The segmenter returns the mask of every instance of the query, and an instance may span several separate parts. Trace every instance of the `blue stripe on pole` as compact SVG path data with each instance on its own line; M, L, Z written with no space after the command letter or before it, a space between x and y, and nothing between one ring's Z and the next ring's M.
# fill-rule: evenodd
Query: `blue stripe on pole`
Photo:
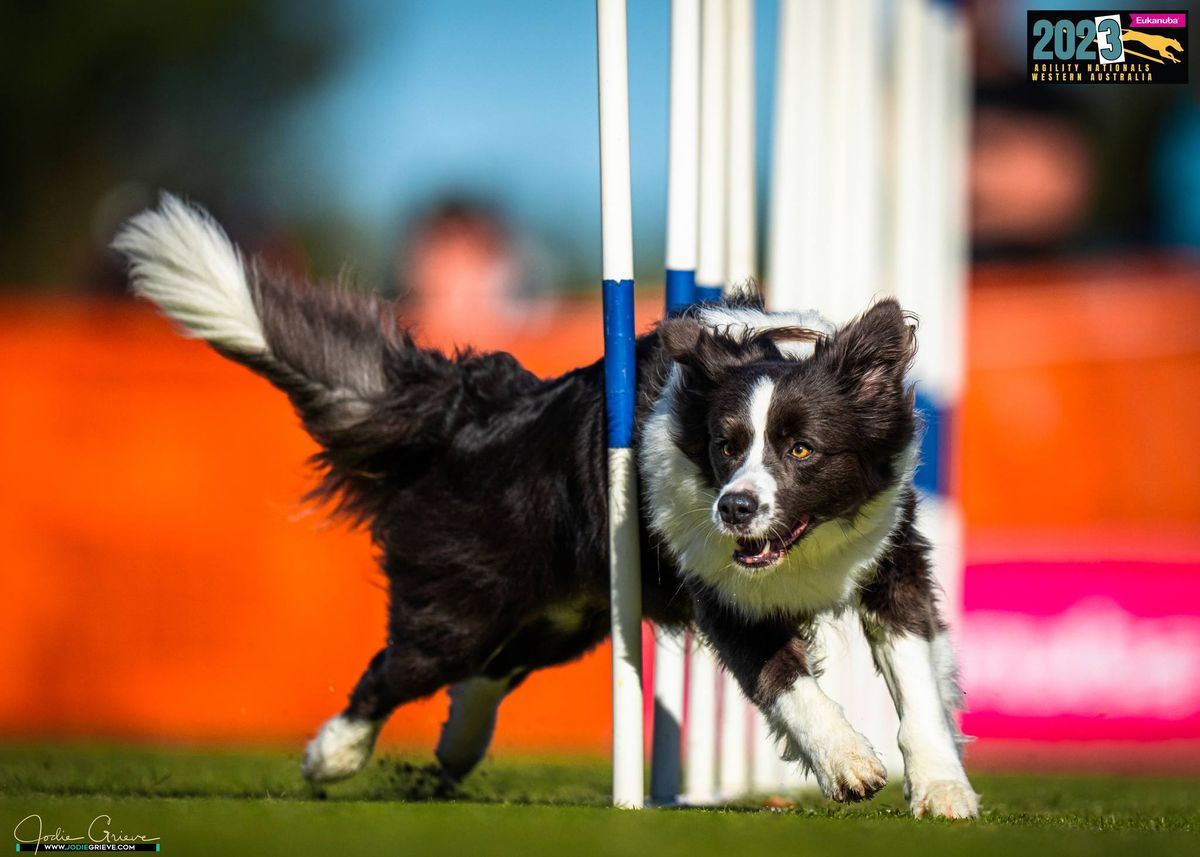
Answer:
M666 273L666 310L668 315L674 314L696 302L695 270L680 270L667 268Z
M634 283L632 279L622 280L604 280L602 285L607 427L609 449L631 447L634 417L636 370L635 366Z
M932 397L922 392L918 386L915 409L924 424L920 445L920 460L913 479L916 487L924 493L935 495L948 494L950 469L948 458L950 451L949 435L951 415L950 410L942 406Z
M695 288L696 302L719 302L722 298L724 289L720 286L707 286L698 284Z

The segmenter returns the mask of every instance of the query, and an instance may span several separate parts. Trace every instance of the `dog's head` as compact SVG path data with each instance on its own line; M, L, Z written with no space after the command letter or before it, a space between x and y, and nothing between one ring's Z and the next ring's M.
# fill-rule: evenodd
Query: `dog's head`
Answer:
M714 329L695 316L665 320L658 328L664 348L682 369L674 404L673 441L710 481L716 498L711 510L712 527L735 540L734 561L746 570L766 569L781 563L791 549L820 524L836 521L850 527L861 507L900 478L899 465L914 438L913 390L904 382L915 353L915 329L896 301L886 298L830 336L794 327L754 330L736 336ZM810 342L811 356L795 359L795 342Z

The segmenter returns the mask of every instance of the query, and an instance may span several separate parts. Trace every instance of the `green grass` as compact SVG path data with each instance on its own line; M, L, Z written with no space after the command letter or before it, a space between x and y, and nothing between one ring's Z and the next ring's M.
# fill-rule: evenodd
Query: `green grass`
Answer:
M868 848L888 856L946 854L1003 855L1134 853L1138 855L1200 853L1200 779L979 774L973 779L984 800L984 817L974 822L916 821L907 815L898 788L890 787L869 803L840 807L806 795L787 811L767 810L752 802L724 809L617 811L607 808L608 774L603 760L496 759L457 789L449 789L420 761L407 757L382 758L356 779L315 795L298 777L298 753L102 747L0 747L0 820L8 837L19 820L34 812L42 817L46 833L58 827L79 836L100 812L112 817L111 829L160 837L167 854L218 854L381 853L403 855L568 855L634 854L658 857L773 853L801 854L861 853Z

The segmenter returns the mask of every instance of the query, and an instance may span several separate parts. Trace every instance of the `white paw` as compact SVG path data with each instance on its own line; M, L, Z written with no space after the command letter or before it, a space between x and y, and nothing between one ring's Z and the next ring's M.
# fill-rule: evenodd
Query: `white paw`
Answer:
M887 771L865 738L851 730L848 738L834 747L824 748L810 760L812 770L825 797L840 802L860 801L870 798L886 785Z
M979 815L978 798L968 782L950 779L943 779L910 783L908 788L910 804L914 816L921 817L926 816L948 818L973 818Z
M370 758L381 724L373 721L351 719L338 714L325 723L315 738L310 741L306 748L302 769L303 776L312 783L332 782L350 777L362 769Z

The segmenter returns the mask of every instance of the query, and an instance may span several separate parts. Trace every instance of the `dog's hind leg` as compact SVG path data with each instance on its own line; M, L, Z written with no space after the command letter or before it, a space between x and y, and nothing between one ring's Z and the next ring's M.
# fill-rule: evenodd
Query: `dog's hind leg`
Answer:
M520 681L524 672L502 678L475 676L452 686L449 691L450 703L448 718L443 725L435 753L438 762L446 774L454 780L460 780L472 771L483 759L491 742L501 701Z
M344 711L327 721L307 746L301 772L312 783L332 782L350 777L360 771L370 759L379 732L393 710L404 703L427 696L462 676L448 659L428 656L415 647L392 644L375 655L359 680Z
M359 682L346 709L324 723L318 733L307 745L302 766L302 775L313 784L332 782L350 777L362 769L370 758L380 730L394 707L388 707L369 689L377 685L389 652L384 648L374 656ZM368 689L367 693L361 693L365 685Z

